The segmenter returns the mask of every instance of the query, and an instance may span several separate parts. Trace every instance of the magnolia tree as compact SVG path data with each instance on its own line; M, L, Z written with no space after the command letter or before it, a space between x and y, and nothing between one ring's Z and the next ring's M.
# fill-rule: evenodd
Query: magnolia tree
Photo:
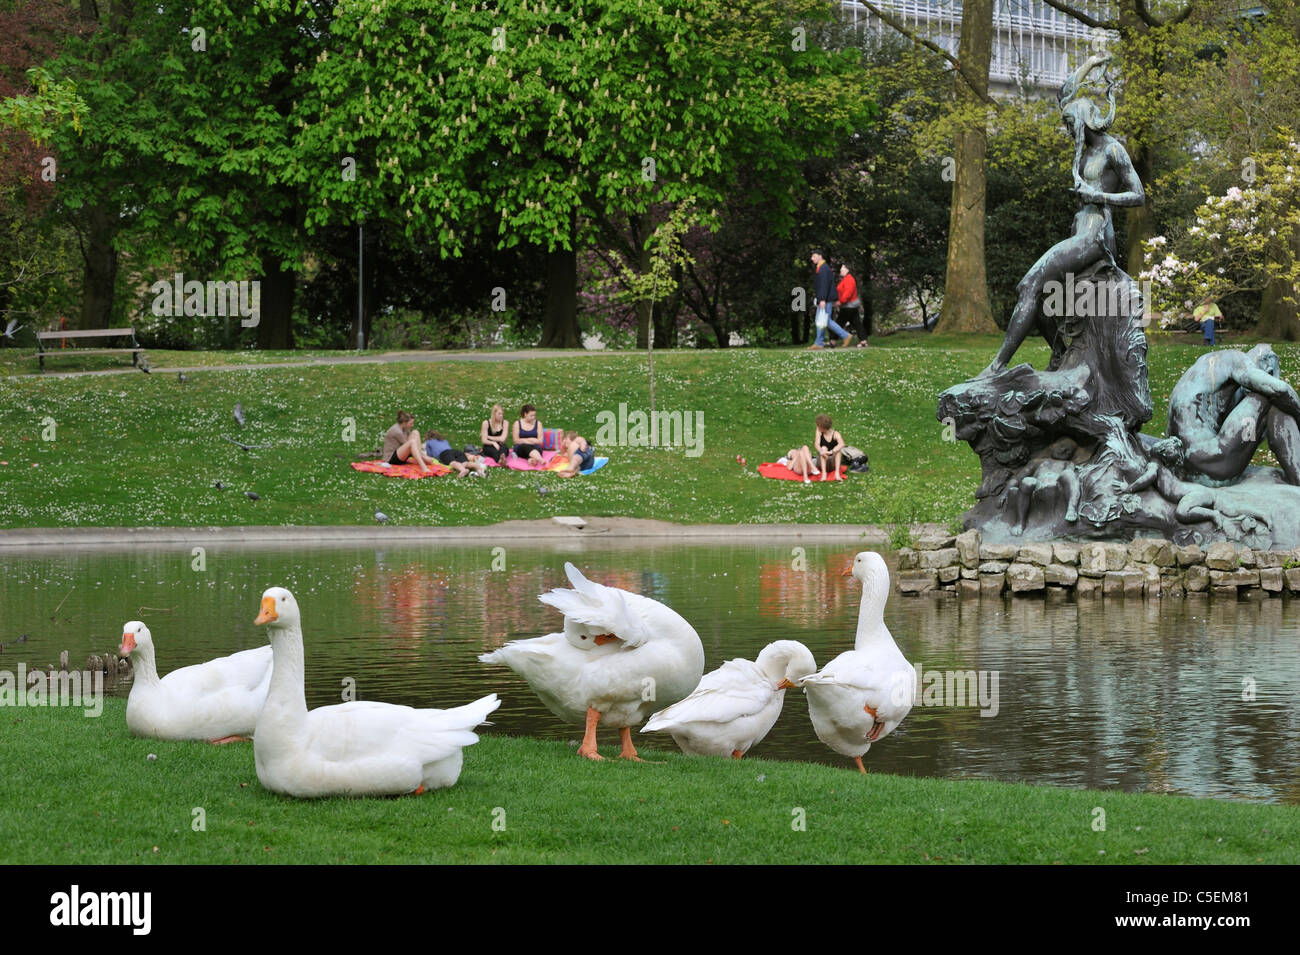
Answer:
M1170 237L1158 234L1144 243L1145 268L1139 276L1150 282L1153 308L1164 313L1162 326L1174 325L1207 296L1216 300L1237 292L1267 292L1270 288L1281 289L1281 298L1295 308L1300 277L1300 174L1300 142L1290 141L1283 146L1262 154L1258 160L1248 159L1242 163L1243 186L1233 186L1220 196L1210 196L1195 212L1195 222L1180 234Z

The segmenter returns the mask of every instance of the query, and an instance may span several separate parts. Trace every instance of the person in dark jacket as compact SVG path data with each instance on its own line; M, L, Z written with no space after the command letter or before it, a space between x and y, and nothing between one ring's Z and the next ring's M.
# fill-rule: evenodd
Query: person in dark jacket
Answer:
M852 346L854 337L835 322L831 316L831 307L835 300L835 286L832 270L819 250L811 252L811 260L816 270L814 286L814 297L817 309L816 316L816 339L809 349L822 349L825 331L829 327L841 340L844 347Z

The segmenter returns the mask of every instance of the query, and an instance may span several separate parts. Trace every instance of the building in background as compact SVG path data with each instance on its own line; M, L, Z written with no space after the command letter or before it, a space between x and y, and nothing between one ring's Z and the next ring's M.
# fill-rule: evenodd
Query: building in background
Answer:
M1038 96L1054 94L1074 67L1082 61L1096 40L1108 41L1114 34L1092 28L1039 0L994 0L994 32L989 90L995 95L1019 95ZM958 49L962 11L962 0L872 0L873 4L902 22L908 29L928 39L955 56ZM842 0L841 7L847 23L882 32L897 32L856 0ZM1106 19L1113 12L1111 0L1073 0L1071 5L1085 13Z

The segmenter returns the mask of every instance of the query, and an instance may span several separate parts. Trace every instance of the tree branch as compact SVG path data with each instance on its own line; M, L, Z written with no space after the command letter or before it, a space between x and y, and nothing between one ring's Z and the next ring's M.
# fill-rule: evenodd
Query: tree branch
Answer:
M1188 0L1186 5L1179 14L1161 20L1150 11L1149 0L1134 0L1135 9L1140 18L1150 27L1155 28L1171 24L1181 23L1189 17L1193 7L1193 0Z
M1059 0L1042 0L1045 4L1077 20L1087 26L1095 28L1115 31L1119 29L1118 21L1098 19Z
M859 0L869 11L898 32L950 62L969 88L984 101L991 105L996 105L996 101L986 92L981 89L967 73L965 68L959 60L937 44L907 28L903 23L868 0Z

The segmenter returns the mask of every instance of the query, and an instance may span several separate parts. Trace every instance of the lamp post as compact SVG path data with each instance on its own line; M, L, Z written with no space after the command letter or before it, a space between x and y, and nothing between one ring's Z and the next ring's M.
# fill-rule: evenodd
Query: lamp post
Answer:
M364 310L364 213L360 213L358 224L358 289L357 312L358 334L357 339L358 351L365 351Z

